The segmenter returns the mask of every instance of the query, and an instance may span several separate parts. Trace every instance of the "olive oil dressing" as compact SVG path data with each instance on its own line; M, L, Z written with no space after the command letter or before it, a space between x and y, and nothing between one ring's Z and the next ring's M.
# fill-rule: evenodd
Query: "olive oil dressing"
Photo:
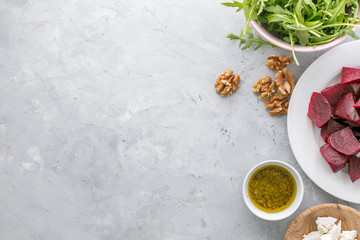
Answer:
M261 168L256 171L251 177L248 184L248 194L252 203L259 209L266 212L272 213L281 211L285 209L291 205L295 198L297 189L295 180L290 172L284 168L279 166L274 165L270 165Z

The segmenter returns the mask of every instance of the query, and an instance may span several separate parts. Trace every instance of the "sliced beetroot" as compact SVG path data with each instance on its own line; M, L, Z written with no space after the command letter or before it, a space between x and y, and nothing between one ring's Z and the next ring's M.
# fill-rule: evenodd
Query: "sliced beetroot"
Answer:
M349 94L345 94L339 102L333 112L334 115L340 118L342 118L357 125L360 125L360 117L358 113L356 108L354 108L355 102L354 103L354 98L352 93L347 93Z
M331 107L329 103L323 95L317 92L314 92L311 97L308 110L308 116L315 125L319 128L320 128L326 124L331 118Z
M324 144L320 149L321 154L322 154L334 173L338 172L341 169L345 167L348 161L349 157L337 151L331 146L328 144Z
M349 173L351 181L354 182L359 179L360 179L360 159L356 156L352 156L350 157L349 166Z
M360 97L360 85L358 84L353 84L353 88L355 89L354 93L355 91L354 99L355 97L355 101L358 101ZM345 84L344 86L346 86Z
M325 125L321 128L321 135L323 139L327 144L328 141L328 137L329 139L330 135L346 127L333 119L329 119L331 120Z
M342 68L341 77L341 84L347 84L356 83L360 83L360 69L354 68L344 67Z
M353 124L355 123L350 122L347 120L337 117L336 119L334 115L332 119L336 120L338 122L343 125L347 127L348 126L352 128L352 129L357 128L359 128L358 124Z
M352 128L353 133L355 137L359 140L360 136L360 128L358 127L354 127L356 128Z
M321 91L321 94L325 97L332 107L336 107L336 106L342 97L347 93L354 93L354 90L352 86L350 85L343 85L339 83L340 84L338 84L328 87Z
M359 109L360 107L360 100L359 100L352 106L355 108Z
M358 153L360 150L360 144L359 142L354 135L350 127L347 127L334 133L329 136L328 140L329 144L336 150L339 152L349 156Z

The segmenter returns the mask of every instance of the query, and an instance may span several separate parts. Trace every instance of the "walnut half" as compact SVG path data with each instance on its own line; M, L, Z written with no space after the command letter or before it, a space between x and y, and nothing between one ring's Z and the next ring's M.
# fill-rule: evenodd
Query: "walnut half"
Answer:
M221 96L227 96L237 91L238 87L239 87L240 77L239 75L233 75L233 71L230 69L220 75L215 83L215 88L217 93L220 93Z
M291 95L295 87L295 79L292 73L285 68L284 69L280 71L275 75L276 81L276 83L279 88L280 93L284 95Z
M270 68L272 70L276 69L277 70L281 70L286 67L291 63L293 62L293 58L290 56L278 56L272 55L268 57L268 62L267 60L266 66Z
M281 116L287 113L289 104L289 98L286 96L279 93L276 93L275 95L271 97L268 101L265 101L265 108L267 109L271 109L269 112L270 115L275 116Z
M259 96L260 99L263 100L270 98L276 91L276 89L277 87L275 82L272 82L270 77L265 75L263 79L260 79L255 83L253 87L253 91L254 93L258 93L260 90L261 92Z

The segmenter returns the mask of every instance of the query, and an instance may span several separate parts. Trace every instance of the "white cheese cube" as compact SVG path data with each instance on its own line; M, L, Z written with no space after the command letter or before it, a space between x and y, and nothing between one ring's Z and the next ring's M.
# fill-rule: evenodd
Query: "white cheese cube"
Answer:
M341 232L341 219L337 225L333 225L333 227L329 230L327 234L330 235L331 235L332 239L337 240Z
M321 236L320 239L321 240L334 240L330 234L325 234Z
M313 231L306 235L304 235L302 240L320 240L321 234L320 235L319 231Z
M320 233L320 234L324 234L328 232L334 225L337 220L336 218L328 217L319 217L316 221L317 227Z
M353 231L344 231L340 234L338 239L341 240L355 240L355 239L357 235L357 231L355 230L351 230Z

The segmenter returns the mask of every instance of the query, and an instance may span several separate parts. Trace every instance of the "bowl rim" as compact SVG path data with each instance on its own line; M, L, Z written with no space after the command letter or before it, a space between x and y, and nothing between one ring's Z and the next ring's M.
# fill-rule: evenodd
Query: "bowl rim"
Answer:
M252 26L260 35L263 38L267 41L283 49L287 50L292 51L291 45L288 43L274 36L266 30L254 20L251 20L250 22ZM347 33L342 36L337 38L330 42L324 44L320 44L315 47L311 46L308 46L294 45L294 51L297 52L315 52L322 51L335 46L343 41L348 38L348 37ZM356 30L356 27L353 27L352 30ZM360 14L360 9L359 11L359 16Z
M251 212L256 216L265 220L272 221L276 221L281 220L288 217L294 213L299 207L302 201L304 192L304 187L302 179L300 175L294 167L287 163L279 160L267 160L257 164L249 170L243 181L243 198L246 205ZM248 183L253 173L260 168L269 165L275 165L280 166L284 168L290 172L294 178L297 186L296 196L293 202L290 206L283 210L279 212L273 213L268 213L261 210L256 207L251 201L248 195Z

